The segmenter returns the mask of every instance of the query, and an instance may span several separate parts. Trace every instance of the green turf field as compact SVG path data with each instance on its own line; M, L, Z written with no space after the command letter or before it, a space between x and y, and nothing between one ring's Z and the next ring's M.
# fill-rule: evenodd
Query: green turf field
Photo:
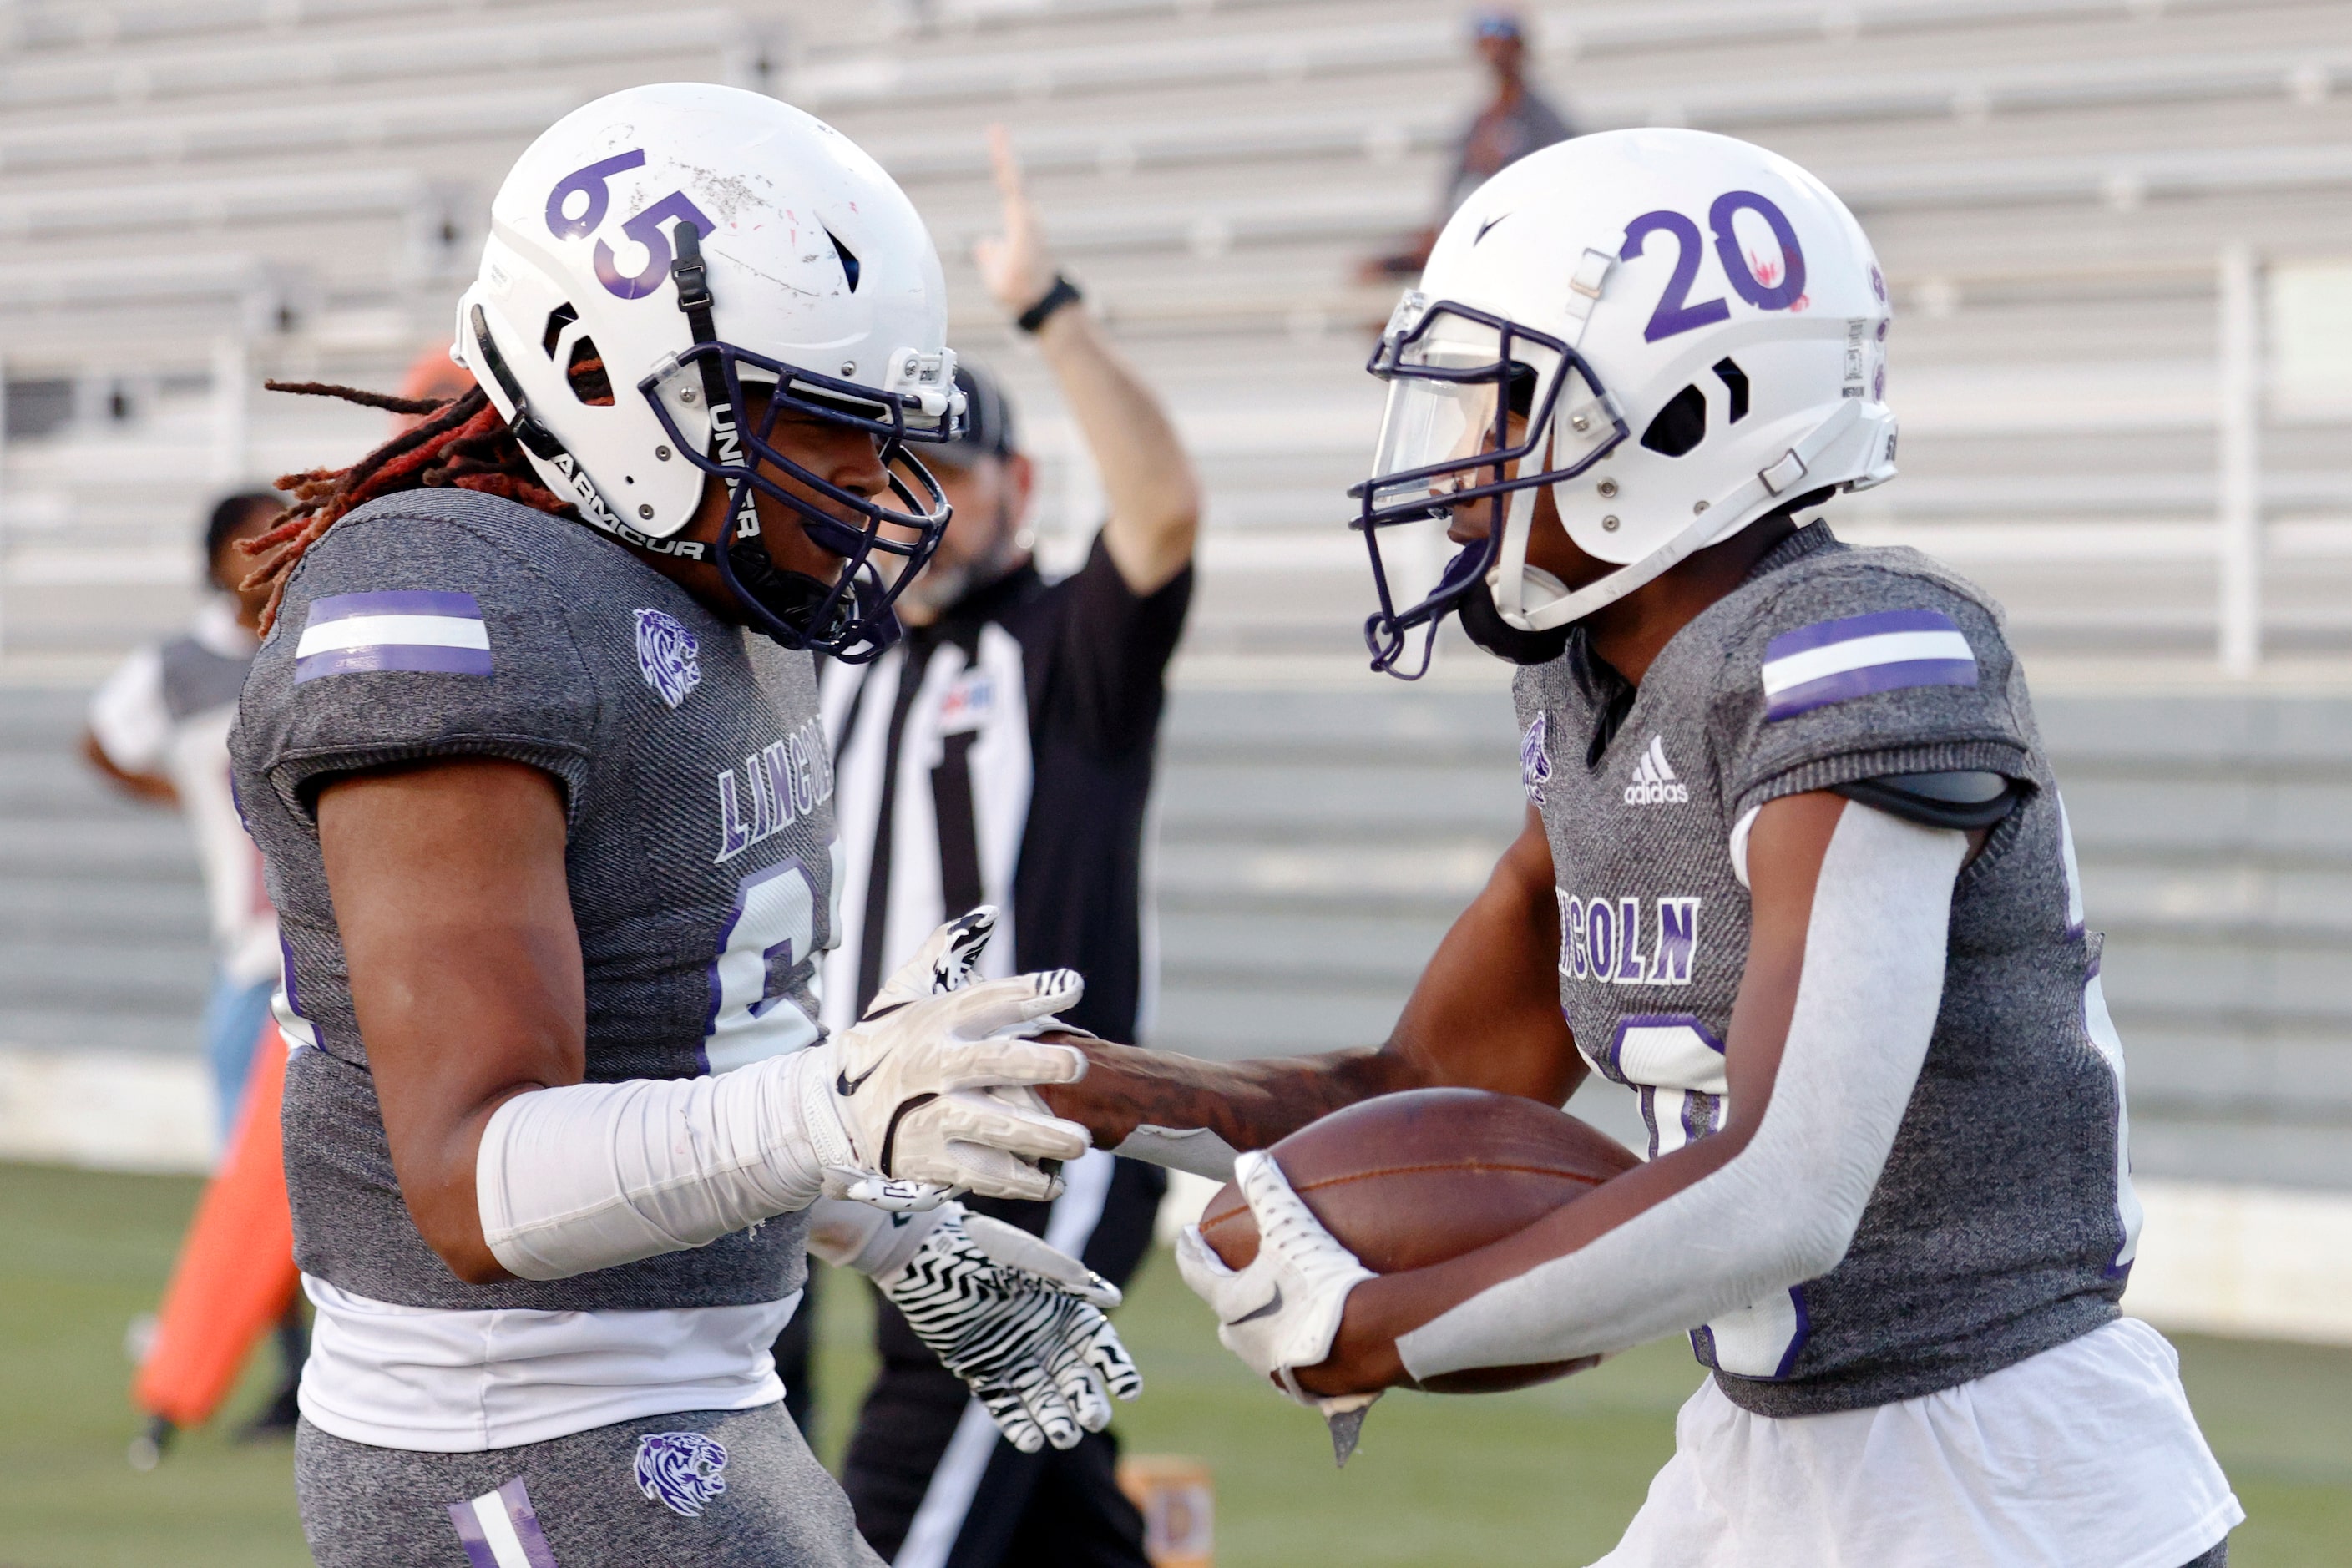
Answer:
M1697 1379L1681 1346L1654 1346L1549 1388L1478 1400L1392 1396L1371 1415L1362 1451L1344 1474L1333 1474L1318 1421L1261 1390L1216 1345L1207 1320L1162 1257L1148 1266L1120 1321L1150 1384L1144 1401L1123 1410L1118 1426L1130 1450L1202 1456L1217 1472L1221 1568L1379 1568L1403 1564L1585 1563L1613 1540L1670 1445L1672 1413ZM236 1447L216 1432L193 1433L152 1474L131 1472L122 1457L137 1425L125 1399L124 1327L152 1308L196 1188L194 1182L0 1166L0 1568L223 1568L307 1563L292 1505L286 1446ZM2232 1541L2235 1568L2317 1568L2352 1557L2352 1352L2187 1338L2181 1343L2190 1394L2252 1519ZM863 1290L836 1276L824 1312L825 1391L852 1389L862 1367ZM836 1452L848 1401L834 1397L825 1407L825 1451ZM264 1392L251 1380L219 1427L230 1428Z

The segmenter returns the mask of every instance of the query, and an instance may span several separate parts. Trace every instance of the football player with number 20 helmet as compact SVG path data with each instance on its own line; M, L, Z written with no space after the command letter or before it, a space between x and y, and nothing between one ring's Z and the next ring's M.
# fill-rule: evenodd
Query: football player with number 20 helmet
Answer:
M1102 1311L1118 1294L1070 1258L953 1203L956 1192L1046 1199L1085 1132L1045 1113L1032 1087L1084 1070L1074 1050L1036 1038L1082 991L1069 972L975 979L994 916L982 909L942 927L845 1031L819 1026L814 975L836 931L834 780L810 657L868 658L898 635L891 603L934 546L948 511L916 449L961 427L938 259L909 203L877 164L825 125L761 94L688 83L632 89L576 110L534 142L497 195L480 277L458 307L454 353L478 384L446 404L320 388L425 417L352 468L299 476L298 504L267 541L272 616L232 742L237 785L284 924L287 1152L298 1258L318 1315L295 1458L305 1531L326 1565L877 1564L786 1415L768 1349L796 1305L808 1247L869 1273L1020 1447L1072 1446L1140 1384Z
M1178 1260L1238 1355L1293 1398L1356 1413L1382 1390L1466 1369L1570 1362L1685 1331L1709 1378L1681 1412L1675 1452L1608 1564L1772 1568L1797 1563L2214 1564L2242 1512L2189 1415L2169 1345L2117 1309L2140 1225L2126 1163L2121 1049L2105 1004L2063 808L1998 609L1974 586L1913 550L1853 547L1804 513L1895 474L1895 423L1886 401L1887 289L1858 224L1825 185L1783 158L1715 134L1654 129L1592 135L1539 151L1493 177L1454 214L1370 365L1390 392L1372 475L1355 491L1377 592L1368 632L1376 668L1417 676L1444 615L1517 669L1526 827L1434 956L1383 1047L1224 1066L1088 1043L1089 1074L1042 1095L1104 1143L1207 1167L1203 1147L1232 1149L1262 1245L1237 1271L1188 1230ZM1633 1091L1649 1128L1649 1161L1506 1240L1428 1268L1370 1277L1297 1199L1265 1145L1334 1108L1390 1090L1461 1084L1560 1102L1592 1073Z

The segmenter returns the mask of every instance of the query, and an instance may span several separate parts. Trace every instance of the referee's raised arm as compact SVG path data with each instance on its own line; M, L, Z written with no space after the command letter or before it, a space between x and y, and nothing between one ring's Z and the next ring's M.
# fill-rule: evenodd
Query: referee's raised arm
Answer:
M1197 479L1163 407L1053 262L1006 131L999 124L990 130L992 153L1003 204L1003 233L982 238L974 247L974 263L992 295L1036 340L1098 469L1109 508L1101 540L1120 576L1134 594L1146 597L1171 581L1192 560L1202 506Z
M953 509L933 554L896 604L904 636L870 661L822 661L821 699L835 761L842 899L825 970L824 1022L845 1027L935 926L982 903L1002 911L982 972L1037 964L1082 973L1086 990L1060 1016L1108 1039L1149 1036L1144 842L1169 668L1189 608L1201 493L1171 420L1051 260L1004 136L994 134L1003 231L976 247L981 276L1009 316L1034 335L1102 479L1108 515L1076 570L1049 580L1030 554L1034 468L1022 446L1013 400L982 366L965 362L954 373L970 413L961 437L920 451ZM1026 1542L1084 1542L1066 1560L1096 1568L1147 1568L1140 1517L1117 1487L1113 1445L1089 1431L1069 1449L1024 1453L1003 1440L981 1449L965 1436L970 1394L887 1304L877 1315L880 1372L863 1403L842 1476L862 1534L886 1559L993 1568L1036 1560ZM971 1201L976 1211L1044 1236L1113 1284L1123 1284L1149 1250L1165 1173L1097 1149L1063 1167L1064 1191L1051 1203ZM775 1351L787 1387L806 1391L806 1306Z

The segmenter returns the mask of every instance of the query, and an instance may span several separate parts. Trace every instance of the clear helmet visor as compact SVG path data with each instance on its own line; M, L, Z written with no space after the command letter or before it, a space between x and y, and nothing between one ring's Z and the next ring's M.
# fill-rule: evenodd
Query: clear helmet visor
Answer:
M1628 429L1591 369L1566 342L1467 305L1412 292L1401 302L1368 369L1388 383L1388 398L1370 475L1349 491L1362 503L1355 522L1368 547L1380 606L1365 627L1375 667L1413 679L1418 672L1405 658L1408 639L1422 627L1423 668L1438 621L1462 605L1504 544L1507 518L1533 507L1537 487L1575 477L1628 437Z
M1397 348L1382 369L1390 388L1370 477L1376 506L1409 501L1422 495L1440 496L1493 479L1493 457L1528 444L1530 418L1547 407L1559 357L1541 345L1518 339L1510 343L1508 360L1498 328L1447 313L1442 307L1421 330ZM1507 405L1509 417L1497 424L1498 405ZM1517 465L1506 456L1506 474Z

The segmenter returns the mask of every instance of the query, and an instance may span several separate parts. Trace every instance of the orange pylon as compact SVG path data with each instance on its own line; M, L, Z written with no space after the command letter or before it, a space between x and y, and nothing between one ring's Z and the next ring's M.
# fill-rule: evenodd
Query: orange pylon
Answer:
M140 1367L131 1391L134 1403L149 1415L181 1429L204 1423L226 1397L252 1346L283 1317L299 1286L282 1156L280 1114L287 1052L274 1021L263 1027L228 1152L200 1200L166 1290L152 1346Z

